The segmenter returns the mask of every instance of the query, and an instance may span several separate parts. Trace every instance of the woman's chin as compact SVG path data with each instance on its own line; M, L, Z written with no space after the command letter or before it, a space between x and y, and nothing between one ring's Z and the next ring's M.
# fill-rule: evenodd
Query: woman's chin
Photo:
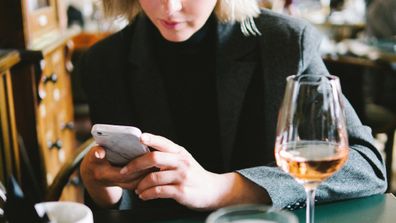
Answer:
M161 34L163 37L165 39L171 42L183 42L187 40L194 34L193 32L183 31L176 31L174 32L161 32Z

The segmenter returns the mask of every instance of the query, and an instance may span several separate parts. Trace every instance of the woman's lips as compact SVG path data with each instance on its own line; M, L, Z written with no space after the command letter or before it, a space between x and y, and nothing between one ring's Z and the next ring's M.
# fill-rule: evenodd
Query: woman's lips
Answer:
M177 27L180 27L182 23L183 22L173 21L172 21L160 19L161 24L166 28L169 29L173 29L175 30L179 28Z

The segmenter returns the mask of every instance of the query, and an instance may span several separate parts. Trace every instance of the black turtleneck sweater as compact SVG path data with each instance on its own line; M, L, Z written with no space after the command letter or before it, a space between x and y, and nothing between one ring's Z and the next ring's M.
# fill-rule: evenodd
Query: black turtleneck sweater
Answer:
M155 27L153 27L156 53L160 72L162 76L170 108L172 120L176 135L175 143L185 147L202 166L207 170L215 172L222 172L222 164L219 134L217 104L216 81L215 73L216 25L215 20L212 16L201 29L186 41L177 43L168 41L164 39Z

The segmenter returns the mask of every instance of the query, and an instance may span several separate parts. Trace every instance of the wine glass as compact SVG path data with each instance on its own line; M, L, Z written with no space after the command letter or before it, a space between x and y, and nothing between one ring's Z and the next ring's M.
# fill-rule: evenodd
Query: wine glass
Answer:
M342 99L342 95L339 80L336 76L307 74L308 75L296 75L288 77L283 102L279 113L276 137L275 154L277 165L286 172L290 174L296 181L304 186L307 198L306 223L314 223L314 211L315 191L319 184L331 176L343 166L347 159L349 147L344 113Z

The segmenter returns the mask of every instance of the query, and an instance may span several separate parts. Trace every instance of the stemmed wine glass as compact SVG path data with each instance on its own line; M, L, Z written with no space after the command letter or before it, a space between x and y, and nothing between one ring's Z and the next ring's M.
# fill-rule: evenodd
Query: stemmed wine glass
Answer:
M342 99L342 95L339 80L336 76L307 74L308 75L296 75L287 77L287 83L284 97L279 114L276 137L275 154L277 165L286 172L290 174L296 181L304 186L307 198L306 223L314 223L314 211L315 191L319 184L331 176L343 166L347 159L349 147L344 113Z

